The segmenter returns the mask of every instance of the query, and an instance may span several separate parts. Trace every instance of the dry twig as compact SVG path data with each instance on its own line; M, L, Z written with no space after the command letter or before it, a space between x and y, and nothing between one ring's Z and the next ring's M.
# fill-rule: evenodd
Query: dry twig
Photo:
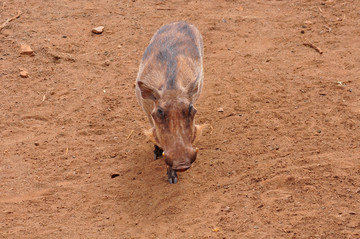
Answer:
M303 45L314 49L315 50L320 54L324 53L323 52L321 49L311 43L303 43Z
M5 28L6 25L10 22L16 19L17 18L19 18L22 13L20 10L18 10L18 14L15 16L6 20L0 27L0 31L4 28Z
M210 135L212 135L214 129L212 125L209 124L210 128L211 128Z
M135 130L132 130L129 135L128 135L126 139L128 140L131 136L134 131Z
M331 32L332 30L332 28L326 25L323 26L329 31L327 32Z

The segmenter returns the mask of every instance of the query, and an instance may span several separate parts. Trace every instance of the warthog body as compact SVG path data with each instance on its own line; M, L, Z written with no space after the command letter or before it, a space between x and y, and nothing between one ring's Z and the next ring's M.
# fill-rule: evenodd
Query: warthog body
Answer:
M168 167L167 171L169 183L177 183L177 176L176 172L187 170L196 159L197 151L191 146L200 130L199 126L195 125L194 118L196 111L193 105L198 98L202 89L203 81L203 50L202 37L198 30L192 25L185 22L176 22L161 27L154 35L151 40L143 55L136 81L136 95L139 103L148 116L152 128L148 131L148 135L155 144L155 159L163 157Z

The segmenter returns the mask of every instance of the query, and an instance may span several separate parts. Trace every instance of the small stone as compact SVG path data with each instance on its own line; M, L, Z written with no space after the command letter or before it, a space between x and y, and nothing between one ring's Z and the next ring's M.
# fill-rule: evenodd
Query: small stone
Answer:
M99 26L92 29L92 31L93 33L97 34L101 34L103 32L104 28L104 26Z
M28 78L29 76L27 71L25 70L21 70L20 72L20 76L23 78Z
M275 150L279 150L279 146L277 145L270 145L269 147L271 151Z
M220 107L216 110L219 112L224 112L224 109L221 107Z
M34 53L30 46L26 44L22 44L20 48L20 55L33 55Z
M313 23L310 21L304 21L302 25L302 28L310 28L310 27Z
M110 60L105 60L104 64L105 66L109 66L110 64Z
M223 210L223 211L228 212L232 209L228 206L226 206Z

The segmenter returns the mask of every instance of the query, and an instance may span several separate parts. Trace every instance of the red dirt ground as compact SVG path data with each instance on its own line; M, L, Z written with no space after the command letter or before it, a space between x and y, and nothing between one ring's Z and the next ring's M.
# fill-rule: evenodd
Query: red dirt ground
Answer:
M360 238L360 18L360 3L356 1L317 0L269 1L236 0L216 1L155 1L61 0L47 1L5 0L0 2L0 25L21 10L24 14L7 24L0 35L0 238ZM204 65L205 76L203 92L197 104L197 123L210 123L214 130L207 129L196 146L200 148L197 160L191 169L179 175L179 184L167 184L165 162L153 160L153 145L146 141L142 130L149 127L146 116L137 103L133 87L142 54L153 34L161 25L178 20L185 20L197 26L203 35L205 51ZM35 56L19 56L21 43L29 44L35 52ZM91 28L104 25L105 31L99 35L91 34ZM29 78L20 78L20 68L29 71ZM324 53L319 54L310 44ZM116 172L119 176L111 179Z

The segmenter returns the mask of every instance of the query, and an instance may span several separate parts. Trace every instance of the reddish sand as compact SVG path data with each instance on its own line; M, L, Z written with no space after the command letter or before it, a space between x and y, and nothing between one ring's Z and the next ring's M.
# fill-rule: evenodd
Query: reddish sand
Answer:
M356 1L317 0L269 1L234 0L216 1L153 1L137 0L127 1L83 0L73 1L5 0L0 2L0 25L21 10L23 14L7 24L0 34L0 238L257 238L360 238L360 32L359 21L360 3ZM197 160L190 170L180 174L177 185L168 185L165 162L153 160L153 145L146 140L142 130L150 127L134 96L134 83L142 54L153 34L161 25L178 20L185 20L197 26L204 38L204 88L197 105L197 123L209 123L213 129L208 128L196 146L200 148ZM18 55L22 43L30 44L35 56ZM97 35L91 33L92 27L105 26L104 33ZM29 78L20 77L21 69L28 72ZM224 112L216 111L221 106Z

